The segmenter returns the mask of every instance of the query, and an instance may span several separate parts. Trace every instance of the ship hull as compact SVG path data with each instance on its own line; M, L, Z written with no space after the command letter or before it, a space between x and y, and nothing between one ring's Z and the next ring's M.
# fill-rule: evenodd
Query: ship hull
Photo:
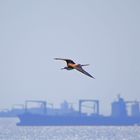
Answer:
M123 126L140 125L140 118L138 117L126 117L116 118L112 117L96 116L50 116L46 115L30 114L23 114L18 116L20 121L17 125L24 126L99 126L97 125L102 126L100 125L105 126Z

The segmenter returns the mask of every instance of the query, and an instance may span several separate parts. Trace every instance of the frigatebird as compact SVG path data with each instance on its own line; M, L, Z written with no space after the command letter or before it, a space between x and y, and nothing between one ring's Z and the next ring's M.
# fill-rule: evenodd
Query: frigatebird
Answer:
M88 64L83 64L85 65L80 64L76 64L73 60L69 59L59 58L53 58L56 60L61 60L66 61L67 65L68 66L60 69L72 70L75 69L88 76L94 79L96 79L94 77L87 72L81 67L86 66L90 65Z

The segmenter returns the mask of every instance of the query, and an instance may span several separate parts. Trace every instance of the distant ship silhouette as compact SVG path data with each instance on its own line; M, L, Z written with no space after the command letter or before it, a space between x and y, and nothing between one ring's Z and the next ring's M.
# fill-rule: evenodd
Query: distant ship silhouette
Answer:
M29 100L25 102L25 112L21 114L17 115L20 121L17 125L34 126L59 126L69 126L77 126L83 125L87 126L91 126L95 125L96 126L100 125L107 126L113 126L111 125L117 126L115 125L121 126L140 125L140 111L139 106L140 102L136 101L124 101L124 99L120 97L119 96L118 100L113 102L112 105L112 111L110 116L105 116L100 114L99 111L99 100L95 100L89 99L90 100L85 99L79 100L79 110L77 111L70 107L69 108L69 103L65 102L62 104L60 109L51 108L46 107L47 103L46 101L39 101ZM40 109L39 110L43 112L41 113L35 113L31 112L32 110L27 109L27 106L28 102L35 102L40 104L41 103ZM87 113L83 113L83 107L91 108L93 113L89 115ZM131 115L128 115L127 107L130 107L131 104ZM92 103L92 108L90 105L89 107L89 102ZM88 101L88 106L84 104Z

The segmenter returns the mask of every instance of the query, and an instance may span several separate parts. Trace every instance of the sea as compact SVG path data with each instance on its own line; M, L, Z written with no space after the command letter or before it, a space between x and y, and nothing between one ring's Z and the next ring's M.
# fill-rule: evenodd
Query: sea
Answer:
M140 126L94 126L32 126L17 126L16 123L19 122L18 118L0 118L0 140L140 140Z

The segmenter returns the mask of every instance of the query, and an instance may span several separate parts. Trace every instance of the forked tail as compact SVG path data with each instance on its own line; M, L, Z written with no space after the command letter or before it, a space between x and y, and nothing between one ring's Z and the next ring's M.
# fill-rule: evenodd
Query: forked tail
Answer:
M83 64L80 66L89 66L89 64Z

